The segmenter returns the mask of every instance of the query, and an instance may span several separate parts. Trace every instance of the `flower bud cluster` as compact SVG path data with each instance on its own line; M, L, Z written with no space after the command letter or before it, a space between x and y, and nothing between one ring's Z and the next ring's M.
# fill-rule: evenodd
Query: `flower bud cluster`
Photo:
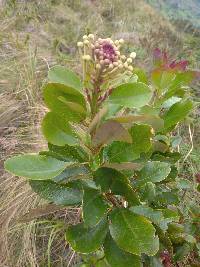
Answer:
M93 34L83 35L83 41L77 43L77 47L78 46L82 55L82 59L87 62L88 61L93 63L96 70L100 71L104 76L110 73L114 75L126 72L128 74L132 75L133 69L132 63L136 56L136 52L133 52L127 57L121 54L120 49L124 43L123 39L113 41L110 37L105 39L99 38L97 40Z

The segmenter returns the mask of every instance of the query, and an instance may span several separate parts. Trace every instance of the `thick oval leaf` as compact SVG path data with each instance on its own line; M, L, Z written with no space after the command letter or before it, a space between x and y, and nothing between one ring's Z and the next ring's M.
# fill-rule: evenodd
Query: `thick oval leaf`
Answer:
M161 209L162 213L164 217L159 224L159 227L164 231L166 231L168 228L168 224L172 222L178 222L180 217L177 211L176 211L169 209Z
M66 144L70 145L74 145L78 143L78 139L77 139L75 134L72 130L69 124L64 118L53 112L48 112L45 116L42 122L42 131L47 141L55 145L62 146Z
M69 121L80 121L84 119L86 115L86 106L85 102L84 97L80 92L70 87L68 87L62 84L54 83L50 83L45 86L43 90L44 100L45 103L50 110L65 118Z
M97 224L104 216L109 206L108 205L103 198L100 191L92 188L86 188L84 189L83 200L83 219L86 226L93 226Z
M137 256L129 253L119 248L110 235L108 234L105 240L104 245L104 250L106 258L111 267L142 267L142 265L140 257Z
M127 162L125 163L104 163L103 166L104 167L115 169L119 171L126 170L142 170L140 169L144 166L142 164L138 163L131 162Z
M148 182L146 183L142 186L139 188L140 193L140 197L142 201L146 201L151 202L153 201L156 195L156 186L155 184L151 182Z
M162 191L157 194L154 200L154 205L158 206L159 207L167 207L169 205L176 205L178 204L180 200L176 190L172 190L167 192L162 192Z
M97 130L95 133L95 134L92 139L95 146L96 145L100 145L109 143L115 140L117 141L121 141L130 142L130 144L132 140L130 135L128 131L119 123L115 121L111 120L109 120L101 125Z
M128 252L132 253L136 255L141 255L142 252L150 256L155 255L159 248L159 241L155 234L155 229L152 225L149 220L142 216L135 214L129 210L124 208L120 208L115 210L110 216L111 222L110 227L109 225L111 235L114 240L120 248Z
M155 210L150 207L141 205L139 206L134 206L129 209L134 212L136 214L141 215L147 218L154 223L157 224L163 219L164 219L162 212L159 210Z
M149 151L151 147L152 128L148 125L138 125L136 124L130 128L129 131L130 135L132 139L132 144L126 143L128 142L123 142L115 141L109 145L104 149L104 156L105 160L111 163L117 162L115 163L129 162L139 158L141 153L144 153Z
M52 179L54 181L58 183L66 183L73 180L82 179L89 179L91 178L91 174L89 169L88 166L87 166L76 164L73 165L68 167L62 172L58 175Z
M124 196L127 201L128 201L130 205L136 205L140 204L140 202L137 195L134 191L129 182L129 181L126 176L125 176L120 172L114 169L103 167L97 170L94 174L94 179L96 184L101 186L101 190L104 192L111 190L112 194Z
M113 91L109 98L110 102L114 104L118 104L126 107L133 108L138 108L148 104L152 96L152 93L150 89L147 85L140 82L138 83L131 83L123 84L113 90Z
M172 96L172 97L168 99L164 102L163 103L161 106L163 108L168 109L173 105L178 102L182 100L182 98L176 96Z
M149 151L151 147L151 138L153 134L152 133L152 128L148 125L142 125L134 124L129 130L131 137L132 137L133 149L136 154L140 154L140 153L144 152L144 153Z
M107 221L104 217L98 224L91 228L89 228L85 227L83 223L82 223L72 226L69 227L66 233L66 239L70 244L75 251L82 253L90 253L95 251L102 245L107 234L108 228L108 223Z
M192 246L186 243L184 243L184 244L180 246L177 249L176 247L176 252L174 256L174 260L176 261L180 261L190 253L193 248Z
M146 164L139 173L139 177L138 177L137 181L140 185L148 182L152 182L155 183L160 182L166 178L169 174L171 170L170 165L167 163L165 162L154 161L150 162L147 162Z
M82 85L80 80L78 76L72 71L64 67L60 66L55 66L51 68L48 73L48 77L50 81L51 82L56 83L60 83L72 88L76 89L80 91L82 90Z
M68 206L80 204L82 200L82 192L78 190L62 185L57 184L51 181L32 181L34 180L30 181L30 184L34 192L36 192L40 197L45 199L58 205Z
M72 162L81 162L79 163L88 162L89 160L89 158L87 154L83 149L82 147L78 146L71 146L67 145L60 147L62 146L57 146L50 143L48 145L49 151L53 153L55 158L59 159L63 161Z
M28 155L21 155L13 157L9 159L5 162L5 169L10 172L18 176L20 176L28 178L34 180L44 180L51 179L59 174L68 166L72 164L73 163L60 161L54 158L41 155L32 155L26 154Z
M118 163L129 162L139 158L140 154L139 152L134 150L134 146L131 144L126 142L114 141L106 147L105 148L103 152L104 154L104 159L109 162L112 163Z
M188 100L184 101L183 101L176 103L173 105L171 107L168 111L163 117L164 121L164 124L165 128L169 128L175 125L179 122L183 120L190 112L193 108L193 104L192 101Z

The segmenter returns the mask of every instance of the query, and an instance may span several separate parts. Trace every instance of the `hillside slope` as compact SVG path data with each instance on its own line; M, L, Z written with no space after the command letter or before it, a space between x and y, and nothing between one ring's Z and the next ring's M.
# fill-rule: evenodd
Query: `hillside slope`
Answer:
M200 27L200 1L198 0L147 0L146 2L150 4L156 8L165 15L166 15L171 19L176 19L187 20L192 22L194 26L196 26Z

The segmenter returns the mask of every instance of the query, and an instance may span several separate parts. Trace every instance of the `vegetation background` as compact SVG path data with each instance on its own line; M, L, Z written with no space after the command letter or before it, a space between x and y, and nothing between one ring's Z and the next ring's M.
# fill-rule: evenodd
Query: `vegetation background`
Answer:
M40 129L40 121L45 111L41 96L41 87L45 82L48 69L55 64L65 65L79 71L76 44L87 31L91 32L103 37L124 38L126 42L125 52L137 51L136 64L149 70L152 65L152 50L157 47L165 49L172 55L172 59L179 58L184 58L190 61L190 68L199 69L200 61L200 0L194 0L100 0L0 0L0 153L0 228L0 267L44 267L48 266L57 267L75 266L79 259L64 241L62 231L59 227L58 218L63 218L67 224L76 220L77 209L64 209L25 224L19 223L25 213L32 208L36 208L44 202L31 191L26 182L3 171L3 161L11 155L26 152L38 151L45 146ZM192 181L200 168L200 156L197 151L200 147L199 111L197 110L189 127L187 125L180 129L183 135L183 141L180 149L185 159L182 163L182 175ZM194 84L194 99L199 102L199 85ZM183 201L190 202L195 196L186 192ZM186 257L179 266L188 266Z

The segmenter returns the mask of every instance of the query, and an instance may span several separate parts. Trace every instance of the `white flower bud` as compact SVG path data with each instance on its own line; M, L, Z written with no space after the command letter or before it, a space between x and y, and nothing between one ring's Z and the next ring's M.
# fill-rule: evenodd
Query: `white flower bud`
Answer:
M101 65L100 64L96 64L96 69L100 69L101 67Z
M124 39L120 39L119 42L119 44L124 44Z
M136 53L134 52L133 51L130 55L131 58L134 59L136 58Z
M115 43L115 45L119 45L119 40L117 40L113 43Z
M127 62L126 62L123 64L125 68L128 68L129 66Z
M114 67L115 66L118 66L120 64L117 62L113 62Z
M83 37L83 40L87 40L88 38L87 34L86 36L85 34Z
M118 55L119 57L120 53L117 49L117 51L115 51L116 55Z
M123 54L121 57L122 60L125 60L126 58L125 54L124 56Z
M109 64L109 69L111 69L115 66L113 64Z
M103 65L104 65L104 60L100 60L100 64Z
M84 40L83 44L84 43L86 45L90 44L89 43L89 41L88 40Z
M77 45L79 47L83 47L83 42L78 42Z
M83 54L82 59L87 61L91 60L91 56L89 55L84 55Z
M133 67L132 66L128 66L128 70L132 72L133 71Z
M94 34L89 34L88 37L89 39L94 40Z
M130 63L132 63L132 58L127 58L127 62Z

